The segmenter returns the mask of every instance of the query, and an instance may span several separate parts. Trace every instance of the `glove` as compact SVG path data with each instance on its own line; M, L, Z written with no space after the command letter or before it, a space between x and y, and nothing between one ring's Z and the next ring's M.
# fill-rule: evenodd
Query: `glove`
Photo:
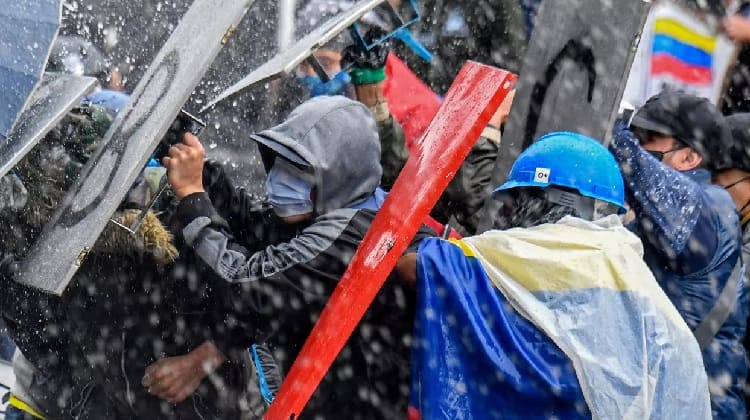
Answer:
M381 82L386 79L385 70L385 65L387 57L390 51L390 44L387 40L373 46L370 50L354 45L350 45L343 50L342 55L342 64L344 68L350 68L349 72L353 85L358 85L373 84ZM386 35L382 30L375 28L368 30L364 37L365 42L370 44Z

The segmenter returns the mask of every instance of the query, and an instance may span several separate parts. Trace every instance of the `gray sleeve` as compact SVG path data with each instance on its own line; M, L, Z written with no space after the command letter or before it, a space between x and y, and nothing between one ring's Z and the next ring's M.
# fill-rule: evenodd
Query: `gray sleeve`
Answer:
M347 218L355 214L356 210L339 211L341 217L320 218L294 238L288 241L268 246L256 252L250 252L236 242L220 223L216 223L214 218L203 216L196 218L183 228L183 235L188 245L192 247L198 256L228 283L241 283L252 282L294 269L309 263L321 255L332 246L347 224Z

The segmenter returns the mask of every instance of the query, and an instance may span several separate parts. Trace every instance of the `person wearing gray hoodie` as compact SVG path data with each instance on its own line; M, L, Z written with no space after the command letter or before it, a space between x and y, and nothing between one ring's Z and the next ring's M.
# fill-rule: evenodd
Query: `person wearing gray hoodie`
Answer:
M278 221L270 224L268 216L253 218L253 211L241 203L235 206L236 211L220 214L221 201L242 202L241 198L216 197L216 181L207 176L203 160L204 152L197 138L186 134L182 144L173 147L164 161L172 187L180 201L176 211L185 241L205 264L223 279L225 294L222 299L228 318L227 325L241 325L241 333L217 334L189 355L163 359L147 368L143 383L153 394L170 401L178 401L187 397L212 370L226 361L233 349L246 348L253 343L267 344L282 367L289 368L368 229L386 195L379 187L381 177L380 146L375 120L366 105L341 96L315 97L301 105L280 125L251 136L258 145L268 174L266 185L268 200ZM412 306L413 292L397 282L388 282L326 377L305 411L306 416L331 418L394 418L405 416L408 398L409 342L413 319ZM280 225L295 226L294 234L272 240L262 231L275 229ZM419 241L433 232L421 230L410 249L415 249Z

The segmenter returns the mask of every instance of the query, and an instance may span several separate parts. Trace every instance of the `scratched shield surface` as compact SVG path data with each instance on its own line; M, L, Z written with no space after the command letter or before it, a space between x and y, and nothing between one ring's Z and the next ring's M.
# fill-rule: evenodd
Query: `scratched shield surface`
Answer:
M27 285L58 294L62 293L75 272L144 166L158 143L226 41L226 37L242 18L252 0L196 0L184 16L135 89L128 104L120 113L103 139L103 144L84 169L80 179L47 225L22 266L18 280Z
M5 175L9 171L74 107L78 104L83 97L95 86L96 79L90 77L71 75L47 73L43 77L33 94L28 105L18 118L15 128L9 135L5 143L0 144L0 177Z
M542 3L523 63L516 87L517 92L505 129L493 177L493 187L502 184L519 154L537 138L551 131L572 131L587 135L606 143L611 131L639 39L650 5L648 1L580 0L547 0ZM491 227L491 216L497 212L497 203L488 199L479 231L485 231Z

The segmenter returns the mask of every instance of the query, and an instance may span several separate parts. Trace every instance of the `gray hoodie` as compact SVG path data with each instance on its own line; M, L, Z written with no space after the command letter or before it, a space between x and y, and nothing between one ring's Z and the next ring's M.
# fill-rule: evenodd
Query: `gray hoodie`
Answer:
M378 200L374 199L381 175L379 140L374 119L366 106L343 97L319 97L302 104L281 124L252 137L261 145L262 154L280 155L299 165L311 167L315 175L316 200L313 219L300 225L296 235L279 241L263 242L242 234L241 230L273 229L243 206L227 209L219 203L242 202L241 191L232 193L233 197L221 197L207 184L207 193L196 193L182 199L176 213L181 224L184 239L202 261L226 282L215 287L226 289L220 300L234 329L213 333L212 341L225 352L233 348L245 348L254 342L267 344L284 370L290 366L376 215ZM402 285L388 281L305 411L306 418L395 418L405 413L408 399L408 380L409 336L413 320L408 311L412 305ZM422 231L410 248L411 252L429 232Z
M373 193L379 184L382 173L380 162L380 143L375 122L369 109L361 103L342 96L324 96L313 98L296 108L285 121L275 127L251 136L251 138L292 162L312 168L314 172L316 192L315 213L321 215L333 210L349 207L365 200Z

